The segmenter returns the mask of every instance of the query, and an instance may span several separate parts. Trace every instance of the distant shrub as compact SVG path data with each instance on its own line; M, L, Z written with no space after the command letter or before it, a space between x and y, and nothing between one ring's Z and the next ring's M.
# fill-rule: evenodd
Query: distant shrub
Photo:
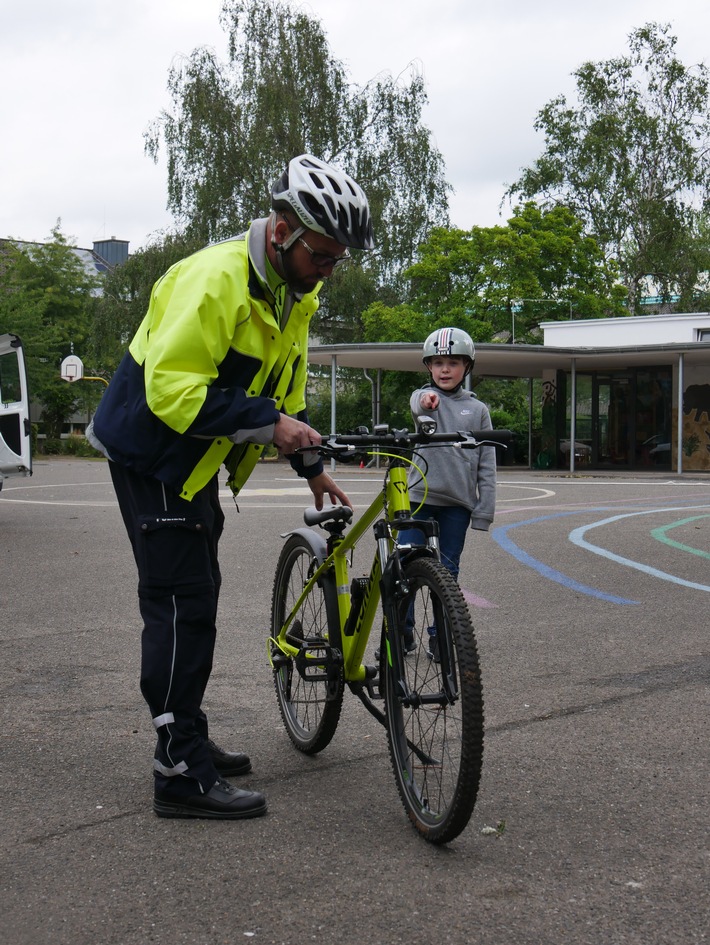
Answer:
M45 455L60 455L62 451L62 441L58 438L45 438L38 441L39 452Z
M101 455L98 451L93 448L87 438L80 434L71 434L69 437L61 441L63 446L62 453L68 455L83 457L96 457Z
M48 437L36 439L36 452L40 455L46 455L57 456L61 455L90 458L103 456L98 451L94 449L86 438L80 434L72 434L64 439Z

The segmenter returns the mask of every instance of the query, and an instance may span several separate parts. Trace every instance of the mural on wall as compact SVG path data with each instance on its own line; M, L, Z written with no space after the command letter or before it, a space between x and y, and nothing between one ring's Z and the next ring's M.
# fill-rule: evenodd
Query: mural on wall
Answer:
M555 425L557 394L557 385L553 374L553 379L544 379L542 385L541 408L541 436L540 449L532 464L534 468L543 469L549 469L554 465L556 453L555 442Z
M545 380L542 385L542 407L553 406L556 404L557 396L557 387L555 382L551 380Z
M710 470L710 384L690 384L683 393L683 410L682 439L684 468L699 470Z

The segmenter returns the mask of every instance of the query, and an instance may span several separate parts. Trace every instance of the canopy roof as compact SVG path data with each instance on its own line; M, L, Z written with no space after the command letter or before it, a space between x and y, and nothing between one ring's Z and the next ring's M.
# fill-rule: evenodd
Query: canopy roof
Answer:
M676 363L682 353L686 365L710 365L710 345L706 342L685 344L672 344L625 347L561 348L539 345L511 344L476 344L475 374L479 376L540 378L545 370L570 370L574 359L577 371L620 370L629 367L654 366ZM310 345L308 359L311 364L332 365L334 357L338 367L422 372L421 344L399 343L374 343L370 344Z

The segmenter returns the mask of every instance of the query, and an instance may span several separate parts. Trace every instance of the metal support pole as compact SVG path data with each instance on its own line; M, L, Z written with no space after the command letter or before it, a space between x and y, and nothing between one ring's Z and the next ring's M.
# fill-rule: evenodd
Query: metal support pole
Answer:
M683 408L684 376L684 354L680 352L678 362L678 392L677 397L678 401L677 416L677 471L679 475L683 473L682 448Z
M381 421L381 395L382 369L378 368L377 372L376 395L376 421L379 425ZM378 454L376 458L375 465L376 469L380 469L381 463L381 458Z
M368 374L368 370L366 368L362 370L365 377L371 385L371 417L372 429L374 433L374 428L377 423L377 397L375 380Z
M529 459L528 468L532 469L533 463L532 449L533 433L533 400L534 394L533 379L532 376L529 380L528 405L529 410L528 417L528 455Z
M576 397L577 391L576 387L577 383L576 370L576 359L572 357L571 364L571 391L570 414L570 472L575 472L575 450L576 428Z
M378 368L377 372L376 393L376 421L378 425L381 421L381 395L382 373L382 369Z

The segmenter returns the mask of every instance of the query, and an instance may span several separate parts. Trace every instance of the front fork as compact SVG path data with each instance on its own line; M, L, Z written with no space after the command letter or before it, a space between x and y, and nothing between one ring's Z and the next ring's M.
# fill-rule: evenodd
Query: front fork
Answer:
M374 529L382 571L382 575L380 583L382 604L386 630L384 643L386 650L385 656L392 671L398 698L405 702L409 702L412 696L407 687L403 663L404 659L403 639L404 633L403 622L406 618L406 602L409 598L410 592L409 586L402 564L403 559L398 548L392 549L390 527L386 521L377 522ZM415 527L422 531L426 539L426 546L408 551L404 555L418 554L417 555L438 557L438 523L434 521L417 521L407 518L398 518L397 523L397 531Z

